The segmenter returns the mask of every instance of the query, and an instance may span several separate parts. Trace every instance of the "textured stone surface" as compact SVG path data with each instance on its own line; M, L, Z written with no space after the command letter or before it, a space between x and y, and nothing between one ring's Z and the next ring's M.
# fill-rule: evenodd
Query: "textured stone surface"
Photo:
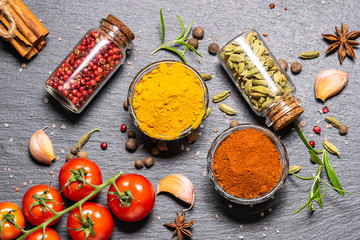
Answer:
M0 201L10 201L20 204L23 195L32 185L49 183L51 178L50 171L54 172L53 186L58 188L57 177L66 155L83 134L94 128L101 127L101 132L95 133L84 149L101 168L105 180L119 171L140 173L149 178L153 185L170 173L183 173L192 180L196 189L196 201L194 209L186 214L196 223L192 229L196 239L238 239L240 235L247 239L284 239L357 239L360 234L358 225L360 200L357 195L341 196L329 188L324 200L324 210L316 208L315 214L310 214L305 210L296 215L291 214L306 202L311 183L290 177L283 188L273 201L251 208L230 204L216 193L207 176L202 176L206 169L206 156L212 140L218 135L213 128L224 131L230 122L229 117L224 117L216 105L210 104L214 110L198 131L202 133L196 143L189 145L183 140L170 144L170 152L155 158L155 165L149 169L135 170L134 163L135 158L148 156L151 144L137 131L140 141L146 146L131 154L123 148L128 135L120 132L120 125L125 122L129 129L134 129L131 119L122 106L132 79L140 69L152 62L165 59L178 59L170 53L161 51L152 56L148 54L160 44L161 33L158 11L162 6L167 27L166 40L172 40L180 32L176 14L180 15L187 26L192 19L195 26L202 26L205 30L205 36L197 49L204 55L202 59L191 52L187 52L188 63L201 72L211 73L216 77L207 83L211 96L221 90L231 89L232 95L224 102L234 107L239 113L234 119L242 123L264 124L264 119L257 117L248 106L214 56L207 54L208 43L216 42L222 45L239 33L249 28L269 34L267 43L275 55L289 61L298 59L297 53L315 49L321 52L320 57L313 60L300 60L304 70L298 75L289 74L297 88L297 94L302 100L305 111L300 120L308 121L303 132L319 146L325 136L337 145L342 155L341 159L331 155L331 161L346 190L358 193L359 169L358 161L360 132L357 128L359 92L359 61L346 59L341 67L336 54L327 57L323 54L329 45L321 38L321 33L332 33L335 26L343 22L352 30L358 30L358 1L288 1L286 12L284 1L275 1L276 7L271 10L268 6L269 2L259 0L231 1L177 1L175 5L167 1L138 1L134 0L116 1L44 1L26 0L26 4L43 22L50 32L47 47L20 72L23 61L6 41L0 41L0 190ZM136 35L135 45L128 58L134 64L122 66L83 113L77 116L66 111L45 91L43 86L46 79L87 30L98 25L98 21L110 13L122 19ZM165 222L174 221L175 211L180 212L185 206L166 195L158 195L152 214L140 223L130 224L116 220L112 239L169 239L172 232L161 225ZM325 68L338 68L348 72L350 76L348 84L340 94L330 99L324 104L314 98L313 84L316 74ZM36 164L29 156L27 143L32 133L45 126L50 126L46 131L53 141L56 153L61 158L48 167ZM279 133L288 151L291 165L302 164L301 175L310 176L317 170L310 162L307 151L295 132L289 127ZM336 129L327 129L323 117L318 111L327 104L331 111L325 116L334 116L349 126L349 135L340 137ZM65 229L67 215L54 227L63 239L70 239ZM313 125L319 125L323 129L320 136L312 133ZM101 194L95 201L106 205L106 194ZM102 140L110 144L106 152L99 148ZM181 144L190 147L190 151L180 151ZM198 160L193 159L199 151ZM20 187L16 193L14 187ZM66 126L64 130L59 127Z

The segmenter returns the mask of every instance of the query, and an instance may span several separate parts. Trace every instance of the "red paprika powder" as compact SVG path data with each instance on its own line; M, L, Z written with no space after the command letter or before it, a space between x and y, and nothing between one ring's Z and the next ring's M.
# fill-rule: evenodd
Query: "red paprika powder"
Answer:
M248 128L250 129L236 131L223 140L215 152L213 160L213 164L214 174L218 182L225 191L237 197L246 198L252 198L261 196L267 193L275 187L281 176L282 169L279 153L271 139L261 132L257 130Z

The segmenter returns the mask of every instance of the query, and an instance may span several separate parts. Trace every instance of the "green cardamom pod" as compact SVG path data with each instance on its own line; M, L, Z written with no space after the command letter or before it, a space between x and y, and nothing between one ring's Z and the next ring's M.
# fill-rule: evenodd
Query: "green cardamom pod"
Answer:
M301 170L301 166L299 165L293 165L295 166L290 166L289 169L289 174L294 174L300 171Z
M336 155L338 155L340 158L341 156L338 150L335 145L334 145L330 142L326 140L323 143L324 148L330 153Z
M245 61L244 60L241 56L242 55L236 54L231 54L229 58L230 61L238 63L241 62Z
M79 141L78 144L78 148L80 151L83 146L84 146L91 136L93 132L97 131L101 131L99 130L101 129L98 128L94 129L88 133L82 136Z
M209 106L208 109L206 111L205 115L203 119L204 120L209 116L211 112L211 108Z
M212 99L213 102L216 103L220 102L224 100L229 96L230 90L226 91L224 91L213 96Z
M202 79L206 81L212 79L212 75L207 73L203 74L201 74L201 77L204 78Z
M275 97L276 96L272 91L272 90L266 87L262 86L254 86L252 87L252 91L254 91L260 93L265 94L271 97Z
M319 51L306 51L308 52L303 52L299 54L300 57L304 59L310 59L317 58L319 55Z
M333 126L337 128L339 128L340 124L341 125L339 121L333 117L325 117L325 120Z
M225 104L219 104L219 106L220 110L229 115L233 115L237 113L233 108Z

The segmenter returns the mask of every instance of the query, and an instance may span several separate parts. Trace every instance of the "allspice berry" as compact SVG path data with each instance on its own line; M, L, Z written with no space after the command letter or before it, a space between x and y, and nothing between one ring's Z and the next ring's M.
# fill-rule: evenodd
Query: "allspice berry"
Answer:
M286 71L287 71L288 67L288 63L283 59L278 59L278 61L282 68Z
M133 130L129 130L128 133L128 137L131 138L136 138L136 132Z
M188 135L187 136L188 143L192 143L194 142L198 139L199 135L199 133L197 132L193 132Z
M192 33L194 37L198 39L202 39L204 35L204 29L202 27L198 26L199 27L194 28Z
M342 135L346 135L348 132L348 127L345 125L340 125L339 128L339 133Z
M292 62L291 65L291 69L292 73L297 74L301 71L302 67L301 63L296 61L294 62Z
M158 148L156 147L152 147L151 151L153 155L156 155L154 156L159 155L160 152Z
M188 40L188 44L189 44L196 49L198 48L198 44L199 44L198 40L195 38L191 38Z
M166 151L168 150L167 145L165 141L158 141L156 144L157 149L160 151Z
M76 157L72 154L68 154L66 157L66 161L68 161L75 158Z
M79 149L78 148L74 146L74 147L71 148L71 153L76 156L79 151Z
M140 169L144 167L144 161L143 163L142 159L138 158L136 159L134 164L137 169Z
M124 109L127 110L128 110L128 102L126 99L123 104Z
M153 166L154 162L154 158L151 156L147 156L146 158L145 156L144 162L146 167L149 168Z
M208 48L209 53L213 55L216 55L220 49L219 45L216 43L211 43Z
M126 142L126 149L131 152L134 152L136 150L138 145L136 139L132 138L129 138Z
M88 156L87 152L83 151L79 151L81 152L78 152L77 157L80 158L88 158Z
M230 122L230 127L234 127L240 124L237 120L234 120Z

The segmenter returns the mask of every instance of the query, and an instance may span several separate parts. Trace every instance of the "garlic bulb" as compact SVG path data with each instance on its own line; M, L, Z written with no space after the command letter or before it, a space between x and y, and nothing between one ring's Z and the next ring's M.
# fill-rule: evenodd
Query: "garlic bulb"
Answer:
M53 145L49 137L43 130L42 128L34 133L30 139L29 144L29 150L32 157L37 161L44 164L50 165L52 161L56 158L54 152Z
M328 98L336 94L342 90L346 84L348 79L348 74L345 72L340 70L334 69L328 69L320 72L317 76L315 80L315 90L316 98L321 99L324 103L327 98Z
M174 196L187 203L190 204L190 208L193 206L195 198L195 193L193 185L191 181L186 177L182 175L178 174L174 174L168 176L164 178L158 183L157 188L157 193L163 192L167 192L173 194Z

